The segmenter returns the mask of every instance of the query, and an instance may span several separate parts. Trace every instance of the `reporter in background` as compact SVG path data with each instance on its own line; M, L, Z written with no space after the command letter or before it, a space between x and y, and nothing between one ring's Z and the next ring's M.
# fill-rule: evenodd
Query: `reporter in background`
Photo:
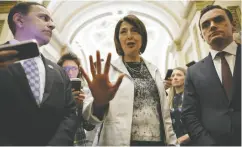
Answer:
M184 91L184 82L186 74L186 69L179 67L178 67L174 69L172 74L171 77L171 87L170 87L168 96L169 106L171 111L171 115L173 127L177 137L180 145L191 145L190 139L184 126L181 120L181 114L182 106Z
M95 127L95 125L93 125L84 120L82 116L82 110L83 100L85 99L85 95L83 91L81 90L85 85L86 87L86 83L82 77L79 68L81 65L80 59L73 53L70 53L70 52L61 56L61 57L57 63L60 67L61 65L68 75L70 79L73 78L79 78L81 81L81 89L77 91L74 91L74 89L72 89L72 93L74 98L76 102L77 108L77 114L79 119L78 122L78 127L75 136L74 141L74 145L77 146L82 146L87 145L86 135L84 129L88 131L90 131L94 129Z

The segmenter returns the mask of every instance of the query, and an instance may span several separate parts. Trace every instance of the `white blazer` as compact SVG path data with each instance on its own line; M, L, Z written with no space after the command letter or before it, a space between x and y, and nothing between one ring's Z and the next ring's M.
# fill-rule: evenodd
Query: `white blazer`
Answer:
M99 145L118 146L129 146L131 137L132 115L133 111L134 91L134 85L133 81L122 60L122 57L120 57L116 60L111 62L111 65L109 74L111 82L115 83L121 73L124 73L125 75L121 84L114 98L109 103L109 107L103 118L103 120L99 120L97 117L92 114L92 110L93 98L91 95L85 98L83 106L83 117L91 123L94 124L98 124L103 122L103 127L100 134ZM145 59L144 61L151 75L155 81L159 92L161 108L162 118L163 120L166 139L166 144L177 144L177 139L175 134L173 130L168 103L166 98L164 86L159 72L157 67L148 62Z

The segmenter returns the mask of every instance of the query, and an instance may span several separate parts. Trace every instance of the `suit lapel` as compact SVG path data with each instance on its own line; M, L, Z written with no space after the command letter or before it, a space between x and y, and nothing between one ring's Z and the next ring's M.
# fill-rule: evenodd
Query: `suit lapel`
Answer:
M31 102L32 101L37 107L37 104L34 97L28 82L24 69L23 69L21 64L20 63L16 63L16 64L9 65L8 68L11 75L12 73L14 80L15 82L16 80L15 84L19 85L19 88L20 86L22 90L21 91L25 94L28 99L29 97Z
M9 72L12 76L14 79L16 85L20 85L18 86L21 87L22 91L26 96L26 97L30 99L31 102L37 106L38 106L36 102L30 87L24 70L21 64L22 63L14 63L16 64L12 64L8 66ZM8 44L11 42L7 41L7 42L3 44Z
M214 87L211 88L220 88L223 93L222 95L224 95L222 99L227 106L228 106L229 102L228 98L227 97L226 93L222 84L220 80L217 72L214 65L211 54L208 55L210 56L207 56L204 60L204 64L205 62L204 66L206 66L203 68L207 70L202 71L206 73L204 74L208 76L209 77L205 80L210 80L210 82L215 82L215 86L216 85L218 86Z
M46 60L42 55L43 64L44 62L46 76L45 81L45 85L43 97L41 104L43 104L48 98L51 92L52 87L54 79L54 71L53 66L48 62L50 61Z
M231 95L232 101L236 96L235 97L236 93L235 95L237 87L239 83L241 85L240 81L241 83L241 46L242 45L238 44L236 56L236 58L233 75L233 80L232 84L233 83Z

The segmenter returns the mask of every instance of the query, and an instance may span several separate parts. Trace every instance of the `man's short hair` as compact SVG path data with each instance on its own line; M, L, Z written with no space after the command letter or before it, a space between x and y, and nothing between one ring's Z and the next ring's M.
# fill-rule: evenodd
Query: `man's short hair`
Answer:
M227 15L231 23L233 23L233 17L231 13L228 9L224 8L220 7L222 6L216 5L208 5L202 9L200 15L199 22L198 26L199 24L199 28L201 32L200 21L202 16L207 12L214 9L220 9L224 11L225 11L225 12Z
M18 3L10 9L10 11L8 15L8 24L10 29L14 36L16 32L16 25L13 20L13 18L14 14L19 13L24 14L22 15L27 15L29 13L31 6L36 5L42 6L45 7L45 6L36 2L20 2Z

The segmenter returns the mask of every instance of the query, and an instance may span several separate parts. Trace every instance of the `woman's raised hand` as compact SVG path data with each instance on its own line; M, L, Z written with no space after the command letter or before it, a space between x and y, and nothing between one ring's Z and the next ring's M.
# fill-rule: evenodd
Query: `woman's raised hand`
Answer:
M90 67L93 79L92 82L90 79L87 74L81 66L81 71L83 75L86 80L91 91L92 95L94 98L94 103L92 103L96 106L104 106L109 103L109 101L113 99L121 83L124 76L124 74L119 75L119 76L115 84L112 84L109 80L109 73L111 57L111 53L108 54L103 73L101 73L102 69L101 64L100 52L98 50L96 53L96 60L97 58L96 65L96 69L95 67L92 56L89 57L90 63Z

